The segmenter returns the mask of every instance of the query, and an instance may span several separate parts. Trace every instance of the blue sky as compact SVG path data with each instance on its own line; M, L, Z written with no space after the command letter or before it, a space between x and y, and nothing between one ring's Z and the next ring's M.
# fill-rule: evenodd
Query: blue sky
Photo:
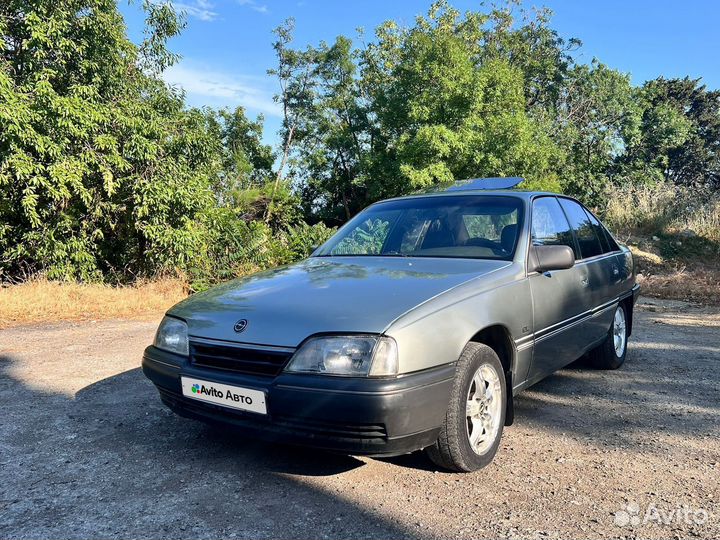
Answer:
M275 143L280 124L279 109L272 99L278 84L265 71L275 63L271 30L292 15L296 20L296 44L300 46L322 40L331 41L340 33L355 38L358 26L365 29L367 38L371 38L375 27L389 18L410 25L416 15L426 13L431 0L358 0L354 1L310 0L179 0L174 3L176 8L187 11L187 27L182 35L170 41L170 48L182 56L182 60L164 75L167 81L185 88L188 104L196 106L244 106L252 117L261 112L266 118L266 142ZM589 62L595 57L612 67L631 74L635 85L662 75L666 77L702 77L709 88L720 89L720 0L550 0L535 2L525 0L525 7L546 6L555 12L552 24L564 37L578 37L584 44L577 57L582 62ZM119 5L128 25L131 38L138 42L142 36L142 14L136 1L132 6L121 0ZM482 8L479 1L455 0L451 4L462 11Z

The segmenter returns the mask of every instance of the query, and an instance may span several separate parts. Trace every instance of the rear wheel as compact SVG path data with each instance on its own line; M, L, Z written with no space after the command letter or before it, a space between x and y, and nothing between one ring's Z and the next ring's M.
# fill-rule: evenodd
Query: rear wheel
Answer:
M435 444L427 448L426 452L433 462L443 468L455 471L466 472L477 470L489 464L497 451L502 433L505 419L507 392L503 368L497 355L489 346L471 342L466 347L457 363L456 376L447 413L438 439Z
M605 340L602 344L589 352L590 362L592 366L598 369L617 369L624 363L627 351L627 314L623 304L618 304L615 311L612 324Z

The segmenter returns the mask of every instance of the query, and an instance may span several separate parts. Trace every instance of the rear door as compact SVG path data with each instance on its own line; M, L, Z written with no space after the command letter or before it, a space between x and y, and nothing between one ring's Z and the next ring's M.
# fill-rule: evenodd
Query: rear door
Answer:
M559 198L560 203L574 231L580 252L580 257L576 262L576 266L584 268L586 279L583 283L584 289L584 305L587 312L587 321L583 324L586 343L584 349L604 338L609 329L613 313L613 300L618 296L611 284L618 279L619 271L617 258L611 252L609 243L598 221L579 202L566 198Z
M587 289L588 275L586 266L580 265L569 269L541 273L535 272L528 275L533 303L534 329L534 352L529 378L536 380L570 363L581 355L586 341L578 327L578 319L588 308ZM534 199L532 206L531 225L531 240L533 245L568 245L576 254L576 258L581 256L567 218L555 196L547 196Z
M603 251L608 257L608 263L605 267L608 272L607 279L607 292L600 298L609 301L620 296L627 288L627 281L632 275L632 269L627 267L627 261L626 257L615 240L609 232L592 213L585 208L591 223L603 245Z

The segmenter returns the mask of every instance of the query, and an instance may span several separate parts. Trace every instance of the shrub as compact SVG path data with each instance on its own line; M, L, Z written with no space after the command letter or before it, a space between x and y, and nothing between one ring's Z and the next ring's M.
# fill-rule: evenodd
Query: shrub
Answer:
M325 241L334 231L323 224L309 225L303 222L274 230L262 220L247 221L242 218L238 209L221 207L209 210L205 217L206 242L203 253L191 262L188 272L191 291L203 290L217 283L268 268L291 263L308 256L314 247Z

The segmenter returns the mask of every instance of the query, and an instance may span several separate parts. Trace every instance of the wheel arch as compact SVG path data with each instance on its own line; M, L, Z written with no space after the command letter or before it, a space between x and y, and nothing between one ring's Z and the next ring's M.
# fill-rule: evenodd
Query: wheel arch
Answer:
M512 425L514 418L513 379L516 362L516 352L513 339L508 328L501 324L494 324L486 327L475 333L469 341L471 342L483 344L491 348L498 356L503 367L505 374L507 401L506 406L505 425Z
M627 323L627 332L626 336L629 338L631 336L633 327L633 319L634 303L633 298L634 297L630 296L620 301L620 304L624 306Z

